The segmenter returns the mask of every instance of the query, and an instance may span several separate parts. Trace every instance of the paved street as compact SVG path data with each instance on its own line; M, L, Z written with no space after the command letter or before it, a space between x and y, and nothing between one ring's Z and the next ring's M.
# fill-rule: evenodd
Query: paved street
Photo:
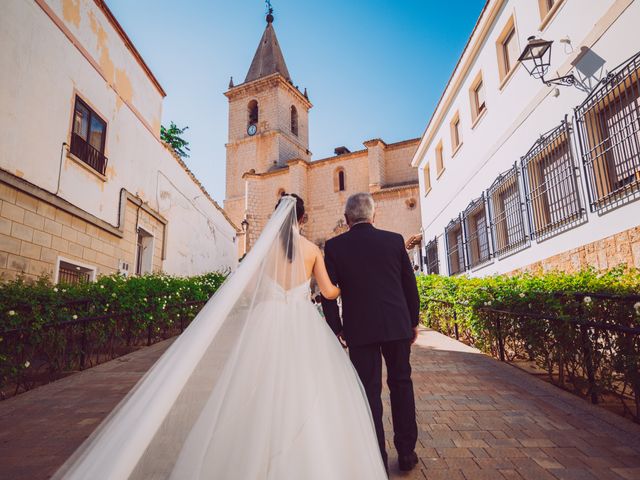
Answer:
M391 451L392 479L487 479L640 479L640 426L611 414L508 365L501 364L460 343L432 331L423 330L414 351L413 360L419 422L419 467L406 476L395 470L395 454ZM170 343L164 342L0 403L0 479L32 480L48 478L134 384ZM388 438L392 439L390 418Z

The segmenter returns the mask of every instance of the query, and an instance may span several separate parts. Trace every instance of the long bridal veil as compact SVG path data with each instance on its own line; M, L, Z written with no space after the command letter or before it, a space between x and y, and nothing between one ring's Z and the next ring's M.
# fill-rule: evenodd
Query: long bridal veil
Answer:
M234 378L235 364L239 361L243 340L260 321L268 322L274 315L262 316L267 304L273 313L274 300L306 282L306 273L299 243L294 198L284 196L256 244L234 272L204 307L185 331L169 348L119 405L102 423L55 475L55 479L125 479L184 478L179 472L194 468L192 462L200 460L198 451L208 446L199 445L198 438L194 432L213 428L216 420L225 416L226 422L241 422L243 418L234 418L233 408L225 407L226 411L212 400L212 394L230 389L240 379Z

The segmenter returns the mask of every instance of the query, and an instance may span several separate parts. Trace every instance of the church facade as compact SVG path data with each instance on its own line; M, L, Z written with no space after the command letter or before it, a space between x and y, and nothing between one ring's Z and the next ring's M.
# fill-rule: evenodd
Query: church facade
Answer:
M245 240L239 242L240 256L249 250L260 234L282 192L295 193L304 198L308 217L303 230L307 237L323 248L326 240L347 230L343 215L345 202L349 195L359 192L371 192L376 202L376 226L401 233L408 240L420 231L420 211L418 175L417 168L411 166L411 160L418 146L419 138L389 144L378 138L363 142L364 148L353 152L344 147L335 148L335 156L313 161L309 149L309 111L312 107L306 91L302 92L293 84L273 27L273 16L268 14L266 27L244 82L238 85L231 83L226 95L229 102L229 134L226 159L226 189L225 210L234 223L243 227Z

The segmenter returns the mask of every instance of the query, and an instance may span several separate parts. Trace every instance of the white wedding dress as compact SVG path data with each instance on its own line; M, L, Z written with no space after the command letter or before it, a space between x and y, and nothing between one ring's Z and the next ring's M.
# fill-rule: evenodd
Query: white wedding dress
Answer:
M295 218L295 201L287 199L277 209L251 252L220 290L128 396L60 470L54 478L85 479L267 480L387 480L365 392L349 359L325 321L310 301L309 280L304 269Z

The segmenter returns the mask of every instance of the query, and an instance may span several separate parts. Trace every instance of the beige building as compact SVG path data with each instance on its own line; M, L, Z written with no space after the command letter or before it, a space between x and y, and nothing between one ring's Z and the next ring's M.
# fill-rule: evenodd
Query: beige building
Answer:
M244 82L239 85L230 84L230 88L225 94L229 100L229 139L227 149L225 208L234 224L243 225L247 233L245 241L239 244L241 254L255 242L272 212L281 192L295 193L304 198L308 215L305 234L320 246L328 239L346 230L343 214L345 201L350 194L364 191L372 193L377 203L376 223L378 227L399 232L407 239L420 231L420 207L417 169L409 165L420 140L415 139L389 144L380 139L365 140L363 149L352 152L343 146L335 149L336 156L313 161L309 149L309 111L312 106L306 91L302 92L293 84L273 27L273 15L268 15L267 25Z
M55 280L91 280L101 273L141 274L157 271L186 276L235 267L237 259L236 228L179 157L160 140L160 122L165 92L103 0L5 0L0 17L0 77L0 279L12 279L19 275L32 279L45 274Z

